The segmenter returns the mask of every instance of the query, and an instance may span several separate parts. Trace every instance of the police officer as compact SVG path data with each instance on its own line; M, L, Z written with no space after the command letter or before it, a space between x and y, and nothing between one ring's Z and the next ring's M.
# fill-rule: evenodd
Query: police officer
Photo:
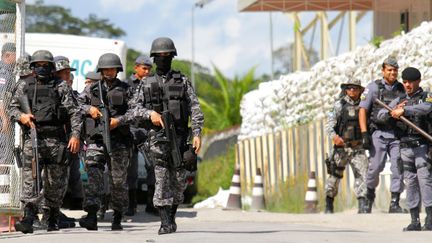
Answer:
M68 158L69 162L69 170L68 187L66 199L69 199L71 203L70 205L70 209L81 209L81 206L83 198L83 191L80 170L79 172L80 165L80 161L78 153L74 154L69 154ZM71 71L76 71L76 69L70 67L69 60L66 56L55 56L54 61L56 66L56 70L55 74L58 78L66 81L68 85L72 88L73 81ZM78 98L78 92L75 90L72 91L74 98ZM70 126L67 126L66 129L70 131Z
M128 172L129 202L128 211L124 214L131 217L136 213L137 203L136 195L137 191L138 175L138 152L145 153L143 148L145 140L147 139L147 130L144 128L139 128L139 123L134 123L131 127L134 143L132 149L132 154ZM146 55L141 55L136 58L134 68L135 73L132 74L127 81L134 93L143 80L149 76L153 63L151 59ZM153 205L154 183L155 183L154 174L154 168L149 160L145 159L145 165L147 172L147 198L151 199L147 201L146 212L155 212L156 210ZM147 156L143 157L147 158Z
M99 81L101 78L100 73L91 71L89 71L85 76L85 82L84 80L85 86L87 86L91 84L96 81Z
M9 105L11 97L11 92L12 88L15 83L15 77L13 73L16 60L16 51L15 44L8 42L3 45L1 50L0 71L0 147L5 151L12 151L13 139L14 135L12 127L7 115L7 111L6 107ZM0 156L0 163L7 164L13 163L12 153L6 153L2 152Z
M78 101L87 116L85 120L86 140L87 145L85 166L88 176L88 182L84 186L85 196L83 207L88 214L79 221L80 225L88 230L97 230L97 212L101 204L101 195L104 186L103 179L104 165L108 163L112 206L114 211L111 228L113 230L122 230L121 220L128 201L126 177L127 179L127 169L130 155L129 150L131 137L128 123L131 123L124 116L128 108L128 102L131 96L128 84L117 79L117 73L123 71L122 63L117 55L112 53L105 53L99 58L97 66L97 72L100 72L102 79L86 87L84 91L80 94ZM103 137L101 133L102 119L102 113L99 108L104 102L110 117L110 130L111 154L108 154L107 148L103 141ZM100 85L103 90L98 90ZM101 91L102 97L99 96Z
M44 172L42 173L44 210L48 212L48 231L58 230L59 210L67 185L66 147L73 153L78 152L80 144L79 140L81 121L79 109L73 101L70 88L65 82L54 78L55 65L52 54L45 50L38 50L32 55L30 65L35 74L35 78L20 80L17 84L10 107L10 116L11 120L18 122L23 126L24 140L23 190L21 200L24 204L24 218L15 224L16 230L26 233L33 233L32 225L37 212L38 204L43 200L41 196L37 196L32 174L32 142L29 135L31 127L35 127L37 132L39 156L39 161ZM62 125L69 120L71 124L71 132L68 144L67 137ZM24 99L28 99L32 113L25 113L21 104Z
M177 228L175 221L175 216L178 206L184 199L183 193L185 188L186 169L182 166L175 168L173 164L173 158L170 153L171 149L170 144L164 132L168 124L163 124L161 113L168 112L174 116L174 125L178 140L177 143L184 154L193 154L196 162L196 154L200 150L201 144L201 132L204 120L197 97L189 81L184 75L177 71L171 70L171 65L172 59L178 54L173 42L170 38L162 37L154 40L151 47L150 54L156 65L156 74L144 80L146 84L135 94L132 107L136 107L131 112L147 121L149 132L149 155L150 159L155 165L155 175L156 179L155 190L155 194L153 200L154 205L159 209L161 220L161 226L157 234L165 234L175 232ZM188 144L188 136L189 131L188 124L190 118L191 121L192 144Z
M340 100L337 100L331 112L329 112L328 119L326 126L327 131L333 141L334 149L332 157L327 165L329 175L326 184L326 213L333 213L334 209L333 205L334 199L337 194L340 180L343 176L343 172L347 164L350 164L355 177L354 190L359 203L358 213L366 213L366 187L365 180L368 163L368 159L362 146L361 142L362 138L358 121L358 113L360 100L360 96L364 89L361 85L361 81L357 79L351 79L340 86L345 94Z
M427 131L428 123L427 116L432 110L432 96L420 87L421 75L419 70L412 67L408 67L402 71L403 84L405 88L406 94L399 97L392 101L389 105L393 109L390 113L385 109L381 109L378 114L378 119L384 122L395 120L400 130L400 145L401 157L403 164L403 173L407 188L407 206L409 207L411 216L411 223L403 231L418 231L422 229L419 217L420 200L422 200L424 207L425 205L427 215L423 230L432 230L432 169L431 158L428 157L428 141L414 129L397 120L403 115L418 127Z
M383 78L369 83L361 97L359 116L359 121L363 139L363 145L365 149L369 149L370 157L370 162L366 178L368 207L368 212L371 212L373 203L375 198L375 189L379 182L379 173L384 169L387 156L389 153L391 165L390 169L392 173L390 186L391 196L391 201L389 209L389 213L402 213L403 211L399 204L400 193L404 190L403 178L398 169L398 163L400 163L400 157L399 140L396 135L399 130L394 130L394 121L384 123L377 120L378 111L382 108L375 102L376 97L387 104L400 95L404 94L404 89L402 84L397 81L398 71L399 67L397 61L392 57L385 59L382 65L382 70Z

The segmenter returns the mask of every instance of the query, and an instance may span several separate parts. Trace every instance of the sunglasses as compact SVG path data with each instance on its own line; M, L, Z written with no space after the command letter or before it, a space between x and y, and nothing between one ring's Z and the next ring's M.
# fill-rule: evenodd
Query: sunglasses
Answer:
M348 90L360 90L361 88L361 87L353 85L348 85L350 86L346 86L345 89Z

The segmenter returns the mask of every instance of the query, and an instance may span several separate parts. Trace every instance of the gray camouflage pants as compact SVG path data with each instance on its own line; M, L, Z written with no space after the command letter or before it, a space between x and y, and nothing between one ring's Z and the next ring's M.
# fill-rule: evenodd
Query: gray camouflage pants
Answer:
M337 148L334 152L334 161L337 167L335 170L335 174L339 176L329 175L327 179L326 186L326 195L333 198L338 194L338 189L340 181L339 179L343 177L343 173L347 164L350 164L355 178L354 189L357 198L366 196L367 188L365 182L368 165L369 162L364 149L341 148Z
M43 201L45 207L58 208L62 205L62 201L67 188L68 174L68 167L66 164L66 159L64 151L60 151L61 148L66 149L66 143L57 138L43 138L39 137L38 144L39 159L42 178L41 177L43 191L38 198L36 195L35 184L32 175L32 166L31 162L33 158L31 140L29 139L25 140L23 152L24 157L23 172L23 184L21 200L25 206L29 203L37 206Z
M128 204L128 200L127 172L130 156L130 150L123 144L113 143L111 160L110 161L104 152L104 146L101 144L89 144L86 154L86 159L85 163L88 176L88 181L84 184L85 200L84 198L83 208L86 209L90 206L96 205L99 209L101 204L101 197L104 192L104 180L103 176L105 163L108 163L112 208L117 211L123 211Z
M155 193L153 199L153 203L155 207L177 205L183 202L184 198L183 194L186 184L186 170L182 168L172 168L172 160L170 152L170 148L168 143L160 140L162 133L150 133L149 146L150 144L149 156L155 165L154 169L156 182L155 185Z

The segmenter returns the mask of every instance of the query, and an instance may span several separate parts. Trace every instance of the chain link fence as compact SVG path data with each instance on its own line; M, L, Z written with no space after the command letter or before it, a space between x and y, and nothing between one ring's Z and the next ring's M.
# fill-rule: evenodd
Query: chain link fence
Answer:
M16 17L15 4L10 1L0 0L0 46L1 50L0 71L0 213L11 212L15 209L20 209L20 202L19 200L21 188L20 170L17 166L14 158L15 138L15 134L19 133L19 130L15 131L15 124L9 120L7 113L9 104L12 96L12 90L16 82L16 77L13 72L16 61L17 53L16 44L17 36L15 31L16 27Z

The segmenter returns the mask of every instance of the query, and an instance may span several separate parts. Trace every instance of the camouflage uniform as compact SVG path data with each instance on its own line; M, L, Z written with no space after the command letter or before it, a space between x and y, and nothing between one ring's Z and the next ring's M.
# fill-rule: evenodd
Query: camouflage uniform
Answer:
M124 114L120 114L114 117L122 121L122 125L111 131L112 154L111 158L107 157L106 151L102 140L92 140L87 137L86 166L86 170L88 174L88 183L84 184L85 198L83 205L84 209L90 206L95 206L100 207L103 190L103 173L105 164L108 163L108 167L110 172L110 179L111 201L114 210L123 211L128 203L127 185L126 182L130 153L130 140L131 140L128 122ZM97 87L98 82L86 87L84 91L79 95L78 102L87 115L91 105L91 93L93 88ZM125 101L128 101L132 95L126 83L116 79L108 89L108 92L115 89L126 89L126 94ZM124 134L120 132L121 126L127 129L127 133ZM107 88L104 81L103 86ZM109 107L111 104L107 104Z
M32 175L32 167L31 162L33 157L31 141L29 135L29 129L23 126L24 132L24 143L23 154L24 158L23 169L23 188L21 200L24 204L25 208L35 211L43 196L45 206L53 210L58 210L61 206L63 197L67 186L67 177L68 169L66 161L67 138L61 121L51 125L41 124L36 119L35 123L38 134L39 161L42 169L43 192L37 198L34 182ZM79 138L82 121L79 109L76 105L73 99L70 87L64 81L56 80L52 80L46 83L51 86L58 95L58 101L60 106L66 111L71 123L71 137ZM19 99L25 98L29 98L33 95L27 92L30 83L38 82L38 86L42 84L30 75L25 79L21 79L17 84L10 107L9 113L11 120L19 122L20 117L23 112L20 103Z
M364 206L367 189L365 182L365 178L368 166L368 159L362 146L361 141L361 136L358 121L358 109L359 99L357 102L353 100L347 95L335 103L334 107L329 114L326 129L332 141L335 136L339 136L344 139L346 146L344 147L334 147L333 154L330 159L330 164L327 165L329 174L327 179L325 188L327 197L327 204L333 205L333 199L338 194L338 190L340 179L342 179L345 168L348 163L350 164L355 178L354 187L355 196L359 199L359 213ZM352 127L359 132L353 136L352 140L346 138L345 134L338 134L339 126L347 126L347 124L340 124L341 118L343 116L352 116ZM331 205L330 208L325 210L330 213L334 210ZM344 110L351 109L353 110L344 111Z
M155 165L155 174L156 178L155 191L153 202L155 206L164 206L176 204L180 204L183 200L183 194L185 187L186 170L180 167L176 170L172 170L172 161L169 144L161 141L165 136L164 130L157 126L150 125L150 113L153 111L145 107L147 103L152 101L145 100L143 89L139 89L135 94L131 102L130 107L135 107L128 112L136 117L141 117L146 120L149 128L149 137L148 148L150 159ZM192 128L192 137L200 136L204 120L204 117L199 104L198 99L190 82L186 77L182 76L183 81L186 86L186 98L188 106L188 116L190 116ZM179 144L186 145L189 134L184 134L178 133ZM154 78L163 80L163 83L169 81L166 76L160 76L156 73ZM151 81L151 77L144 80L144 84ZM183 146L180 150L186 150Z

